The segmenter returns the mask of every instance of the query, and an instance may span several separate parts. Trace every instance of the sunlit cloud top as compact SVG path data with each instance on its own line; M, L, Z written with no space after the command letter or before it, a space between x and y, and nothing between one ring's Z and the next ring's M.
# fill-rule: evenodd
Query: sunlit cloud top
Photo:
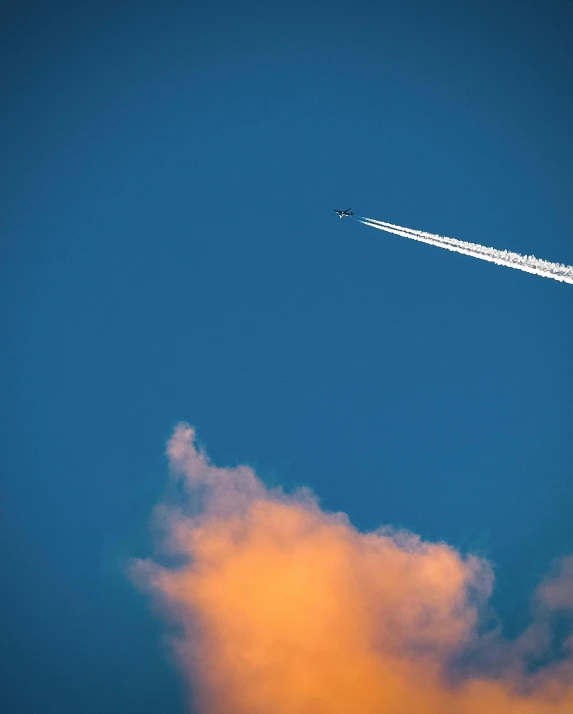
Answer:
M573 711L573 670L571 640L561 636L561 656L547 655L554 638L552 614L557 610L569 612L573 609L573 559L563 559L553 576L541 584L534 598L534 618L530 627L514 642L506 642L497 631L482 632L478 625L493 586L492 569L484 559L463 554L443 543L429 543L410 533L384 528L368 533L358 532L345 515L323 512L314 496L306 490L290 495L266 488L250 467L219 468L196 446L194 429L182 423L167 444L173 479L182 479L184 493L177 503L159 505L157 513L167 547L182 559L177 566L142 560L133 564L134 577L160 600L167 615L179 625L172 639L192 697L204 714L269 714L340 714L354 711L363 714L484 714L562 714ZM468 651L477 662L461 675L455 669ZM531 670L531 656L547 658L546 666ZM496 672L485 664L496 662Z

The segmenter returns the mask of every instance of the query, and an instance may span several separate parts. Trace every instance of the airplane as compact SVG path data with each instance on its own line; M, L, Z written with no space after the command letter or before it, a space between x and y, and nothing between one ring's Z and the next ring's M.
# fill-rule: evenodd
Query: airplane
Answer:
M349 217L354 215L354 212L351 211L349 206L349 208L345 210L340 210L334 209L334 210L338 215L339 213L339 218Z

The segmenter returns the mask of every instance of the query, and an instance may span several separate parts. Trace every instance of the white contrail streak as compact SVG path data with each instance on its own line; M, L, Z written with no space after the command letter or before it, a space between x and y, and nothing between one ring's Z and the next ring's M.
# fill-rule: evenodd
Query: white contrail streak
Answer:
M526 256L506 250L501 250L472 243L408 228L366 217L358 217L359 221L364 224L390 233L444 248L451 251L478 258L487 261L567 283L573 284L573 266L568 266L539 259L534 256Z

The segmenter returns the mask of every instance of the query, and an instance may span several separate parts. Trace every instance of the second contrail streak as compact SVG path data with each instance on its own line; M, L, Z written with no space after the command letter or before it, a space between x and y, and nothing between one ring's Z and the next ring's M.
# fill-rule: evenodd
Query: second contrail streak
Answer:
M501 250L481 245L408 228L366 217L358 217L359 221L364 224L393 234L434 245L451 251L478 258L486 261L564 282L573 284L573 267L536 258L535 256L526 256L506 250Z

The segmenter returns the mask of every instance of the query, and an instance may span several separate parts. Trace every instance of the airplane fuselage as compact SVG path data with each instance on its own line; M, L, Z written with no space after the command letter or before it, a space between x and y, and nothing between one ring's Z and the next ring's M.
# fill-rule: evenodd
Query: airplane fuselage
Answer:
M349 209L344 210L342 211L334 208L334 212L336 212L339 216L339 218L350 217L354 215L354 213Z

